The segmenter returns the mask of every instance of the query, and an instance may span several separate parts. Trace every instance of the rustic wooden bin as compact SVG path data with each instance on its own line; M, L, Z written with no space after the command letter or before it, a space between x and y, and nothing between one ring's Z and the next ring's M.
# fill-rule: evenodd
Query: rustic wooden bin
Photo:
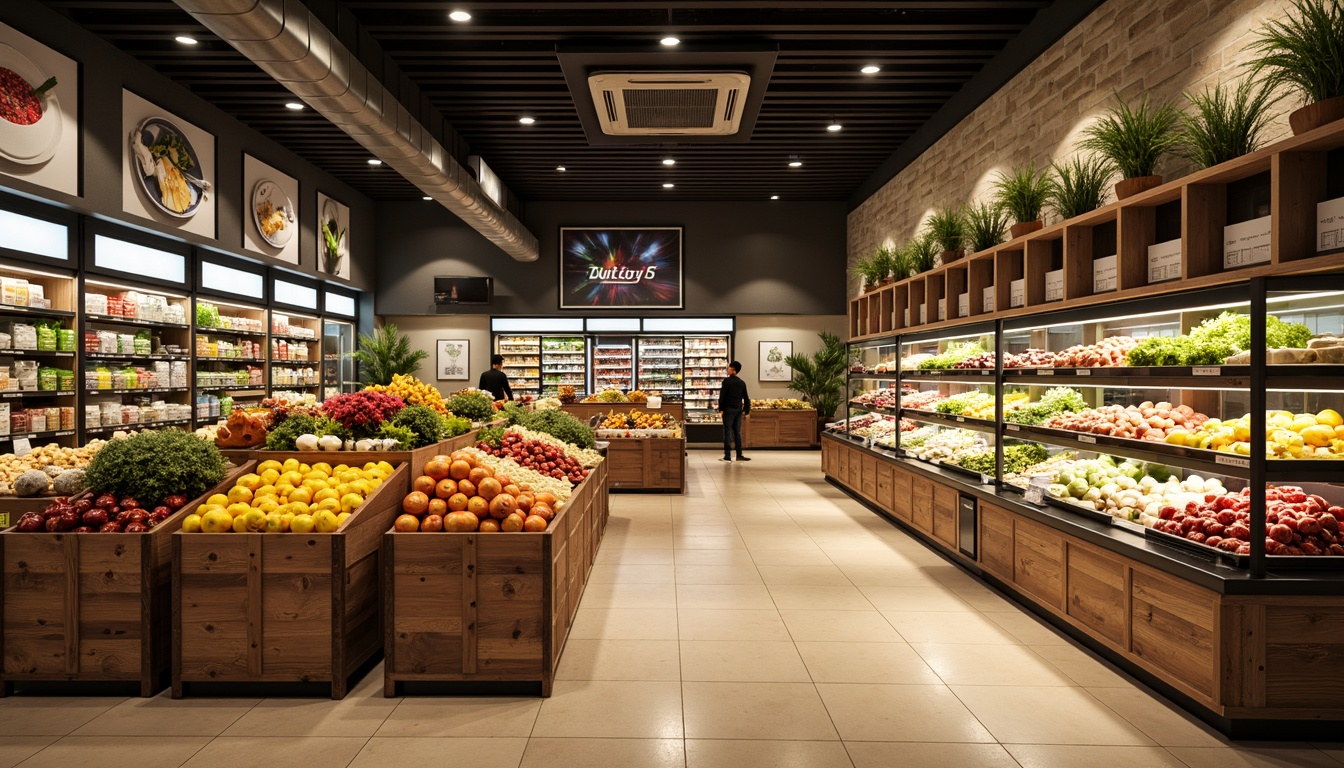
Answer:
M174 699L184 696L187 684L218 683L329 683L333 700L345 697L350 676L382 648L379 578L379 544L381 533L391 525L410 486L410 465L403 461L337 532L301 534L178 533L172 537L173 587L172 682ZM327 462L339 455L347 464L362 454L321 454ZM312 454L288 454L308 461Z
M554 673L608 520L608 461L594 468L544 533L398 533L390 530L383 535L386 630L384 672L386 696L396 696L403 682L537 682L542 696L550 696Z
M614 489L672 491L684 493L686 489L686 442L684 438L604 438L609 443L606 455L610 487Z
M248 463L230 473L223 482L146 533L21 533L11 529L0 534L0 560L4 561L3 618L0 646L3 650L3 695L10 694L16 682L139 682L141 696L152 696L168 684L170 670L172 537L188 513L218 489L229 487L253 465Z
M743 438L744 448L754 449L767 448L814 448L819 445L818 422L816 409L785 410L781 409L753 409L743 420Z

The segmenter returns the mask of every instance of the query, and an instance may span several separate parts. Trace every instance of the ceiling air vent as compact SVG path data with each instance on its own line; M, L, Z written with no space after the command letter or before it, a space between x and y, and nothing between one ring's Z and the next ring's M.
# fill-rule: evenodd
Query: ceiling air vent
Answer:
M615 73L595 74L587 79L603 134L620 136L722 136L736 134L741 126L741 103L750 84L751 77L744 73L706 73L665 72L628 74Z

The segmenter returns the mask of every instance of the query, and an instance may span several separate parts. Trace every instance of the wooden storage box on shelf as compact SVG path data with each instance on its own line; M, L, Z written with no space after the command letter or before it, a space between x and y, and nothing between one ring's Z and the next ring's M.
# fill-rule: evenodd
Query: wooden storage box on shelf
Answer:
M815 448L818 444L818 428L817 413L815 409L790 410L757 408L744 417L742 426L744 447L749 449L756 448Z
M550 696L554 673L609 517L607 460L594 468L543 533L383 533L383 589L385 596L385 695L394 697L405 682L537 682L543 696Z
M401 511L401 503L410 486L410 465L403 461L336 532L300 534L178 533L173 536L173 697L182 697L190 683L327 683L333 700L345 697L350 676L382 648L379 551L381 536ZM329 452L320 458L330 462L335 456Z
M168 684L171 667L171 611L172 535L181 528L183 519L212 493L227 488L254 465L247 463L227 475L226 480L146 533L20 533L12 528L0 534L0 559L4 560L3 619L0 644L3 648L3 694L11 693L15 684L27 681L58 682L139 682L141 696L152 696Z

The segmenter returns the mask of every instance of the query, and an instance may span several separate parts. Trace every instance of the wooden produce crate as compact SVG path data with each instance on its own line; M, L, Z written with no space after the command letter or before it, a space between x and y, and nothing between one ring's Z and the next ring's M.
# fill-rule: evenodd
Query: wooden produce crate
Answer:
M817 413L815 409L786 410L782 409L753 409L743 420L743 436L744 448L814 448L819 445Z
M410 465L403 460L394 472L336 532L300 534L180 533L173 536L173 585L172 682L174 699L184 696L188 684L231 683L329 683L333 700L345 697L350 676L381 649L383 641L379 584L379 538L401 511L401 502L410 485Z
M108 682L139 682L141 696L152 696L168 684L170 670L172 537L188 513L221 487L226 488L254 465L247 463L230 473L223 482L146 533L20 533L13 529L0 533L0 558L4 566L3 617L0 646L3 650L3 694L10 694L17 681Z
M610 438L606 456L610 488L615 489L670 491L684 493L686 488L686 439L680 438Z
M403 682L537 682L542 696L549 696L555 670L609 517L607 461L593 469L544 533L400 533L390 530L383 535L383 589L385 597L385 696L396 696Z

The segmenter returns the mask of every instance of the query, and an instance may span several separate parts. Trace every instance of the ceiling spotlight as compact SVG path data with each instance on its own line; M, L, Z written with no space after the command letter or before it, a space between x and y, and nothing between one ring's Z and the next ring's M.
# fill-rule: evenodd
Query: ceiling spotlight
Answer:
M843 126L837 121L833 121L825 128L829 132L837 132L841 130Z
M298 102L287 102L284 106L290 110L299 111L305 109L305 104Z
M383 164L383 160L375 158L367 159L367 163L372 166L378 166Z
M865 74L874 74L882 70L879 66L870 64L862 67L860 71Z
M662 164L666 166L672 166L676 164L676 160L672 158L666 158L662 160Z
M429 201L433 199L431 196L423 196L422 200Z
M669 189L674 188L675 184L670 182L666 182L661 185L665 189Z
M471 20L472 16L469 12L462 10L454 10L448 14L450 20L457 22L465 22Z
M788 167L793 168L798 168L803 165L802 161L797 159L793 159L788 162Z
M519 118L519 123L526 125L531 125L536 122L535 118L528 116L524 116Z
M198 40L189 36L181 35L173 38L178 42L185 45L194 45L198 44Z
M660 42L661 45L670 47L678 45L681 41L677 38L673 36L668 36L661 39Z
M773 200L779 200L780 196L778 195L773 195L768 199Z
M564 172L567 170L565 165L559 165L555 168L557 172Z

